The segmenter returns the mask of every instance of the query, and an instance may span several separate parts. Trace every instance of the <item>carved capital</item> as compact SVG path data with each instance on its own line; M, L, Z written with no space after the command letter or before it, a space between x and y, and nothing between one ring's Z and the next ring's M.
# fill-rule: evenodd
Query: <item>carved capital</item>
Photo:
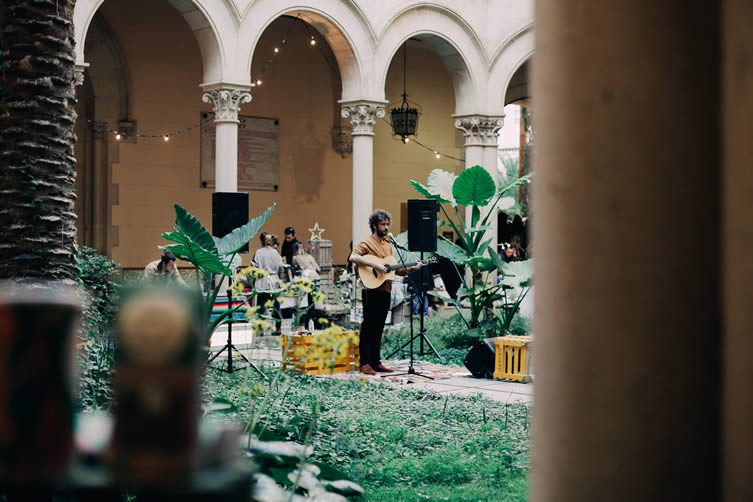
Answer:
M380 102L367 102L358 102L342 103L341 115L345 118L349 118L353 128L352 132L352 136L367 135L373 136L374 132L374 126L376 119L385 117L385 111L384 104Z
M465 146L497 146L498 142L499 131L503 125L503 117L497 116L473 115L467 116L456 116L455 127L463 131L465 138Z
M88 62L83 64L76 64L74 68L74 80L75 86L79 86L83 84L85 79L85 69L89 66Z
M217 88L208 89L203 93L202 100L206 103L212 103L215 116L215 122L233 122L238 123L238 113L242 104L251 102L252 96L247 90L236 88L217 87Z

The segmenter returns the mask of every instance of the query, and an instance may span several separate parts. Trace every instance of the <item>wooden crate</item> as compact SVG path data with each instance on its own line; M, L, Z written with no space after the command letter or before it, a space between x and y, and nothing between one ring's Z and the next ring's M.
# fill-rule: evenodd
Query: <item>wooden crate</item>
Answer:
M282 363L283 369L311 375L315 375L357 371L360 365L359 342L359 333L354 331L348 331L334 335L317 332L310 334L292 334L282 335Z
M493 375L494 379L509 380L519 382L529 382L531 379L531 360L533 344L533 337L529 336L504 336L495 339L495 370Z

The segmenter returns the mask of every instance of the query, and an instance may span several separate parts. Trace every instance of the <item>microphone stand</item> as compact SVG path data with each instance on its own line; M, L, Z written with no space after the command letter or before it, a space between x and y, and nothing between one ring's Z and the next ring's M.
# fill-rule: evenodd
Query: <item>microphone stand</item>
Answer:
M409 365L407 372L388 374L381 377L388 377L404 375L414 375L423 377L434 381L434 378L416 371L414 365L415 360L414 355L414 341L416 338L425 339L437 356L440 357L431 343L426 337L423 321L423 301L420 297L421 304L420 317L420 330L418 334L414 334L413 324L412 303L413 297L418 294L409 279L407 285L411 295L411 303L409 312L410 334L410 339L386 358L389 359L403 350L406 346L410 345L409 354L410 354ZM400 245L393 239L389 237L389 241L399 250L408 251L404 247ZM398 252L398 257L400 262L404 269L408 270L402 255ZM421 260L423 260L423 252L421 252Z

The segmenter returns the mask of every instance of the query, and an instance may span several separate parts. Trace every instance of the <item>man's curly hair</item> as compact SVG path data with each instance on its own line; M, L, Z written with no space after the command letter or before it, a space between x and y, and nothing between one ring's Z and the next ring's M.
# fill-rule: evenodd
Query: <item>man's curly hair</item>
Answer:
M391 222L391 214L383 209L376 209L369 217L369 225L372 232L376 231L376 228L380 223Z

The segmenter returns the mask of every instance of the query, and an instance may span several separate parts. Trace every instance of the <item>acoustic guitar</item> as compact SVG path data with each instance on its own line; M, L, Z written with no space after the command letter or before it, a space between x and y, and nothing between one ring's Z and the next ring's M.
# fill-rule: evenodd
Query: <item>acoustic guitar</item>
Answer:
M417 265L419 262L414 262L403 264L398 262L395 256L388 256L385 258L381 258L371 255L367 255L369 260L384 265L387 269L387 273L381 273L369 266L357 266L358 273L364 288L369 289L375 289L381 286L387 280L394 280L396 276L395 271ZM436 257L431 257L420 262L425 265L438 262Z

